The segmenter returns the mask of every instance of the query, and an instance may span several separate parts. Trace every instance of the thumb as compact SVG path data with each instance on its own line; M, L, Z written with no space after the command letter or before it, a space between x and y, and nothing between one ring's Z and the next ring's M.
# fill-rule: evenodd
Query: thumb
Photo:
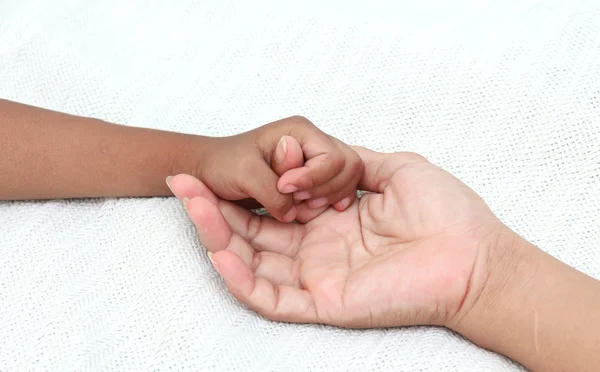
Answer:
M169 176L166 180L167 185L176 197L181 201L198 197L204 198L216 205L218 198L204 183L195 177L187 174L180 174L173 177Z
M304 155L301 147L297 140L290 136L283 136L278 143L271 158L272 160L271 167L278 176L282 176L286 171L296 168L302 167L304 164Z
M358 186L362 190L372 192L382 193L392 177L397 171L408 164L415 163L427 162L427 159L418 154L409 152L383 153L378 152L359 146L351 146L354 151L360 156L364 164L364 172Z

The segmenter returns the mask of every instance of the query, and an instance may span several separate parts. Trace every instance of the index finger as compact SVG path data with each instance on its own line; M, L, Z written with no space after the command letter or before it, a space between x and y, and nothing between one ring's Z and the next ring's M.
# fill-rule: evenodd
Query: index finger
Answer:
M345 156L343 151L340 147L341 142L323 132L307 119L300 117L293 117L285 120L292 122L289 128L289 136L296 140L300 147L306 161L303 166L287 172L282 175L282 179L278 185L278 189L285 193L308 189L325 184L333 178L344 169L345 163Z
M340 157L325 153L308 160L302 167L295 168L288 171L282 175L278 182L278 189L284 192L291 192L308 190L326 183L330 181L344 169L345 161Z
M240 182L244 192L263 206L275 218L283 222L290 222L294 220L297 212L292 195L286 195L279 192L277 188L278 177L265 161L248 161L243 173L247 178Z

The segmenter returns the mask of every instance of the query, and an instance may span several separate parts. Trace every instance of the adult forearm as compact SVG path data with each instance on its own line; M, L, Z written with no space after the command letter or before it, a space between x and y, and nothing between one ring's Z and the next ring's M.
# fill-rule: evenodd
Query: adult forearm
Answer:
M195 146L202 145L201 137L112 124L95 119L80 117L52 111L0 99L0 200L127 196L150 196L171 195L165 183L166 176L183 172L190 173L197 159L185 159L187 146L193 141Z
M600 286L600 282L572 268L520 238L514 238L507 242L511 246L502 250L501 257L494 267L486 285L486 289L469 315L470 319L465 319L462 330L465 335L479 345L507 356L534 371L600 371Z

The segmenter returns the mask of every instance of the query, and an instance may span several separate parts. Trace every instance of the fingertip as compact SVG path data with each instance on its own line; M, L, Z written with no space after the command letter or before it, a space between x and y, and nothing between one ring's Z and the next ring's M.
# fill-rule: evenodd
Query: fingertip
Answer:
M307 200L311 198L311 195L309 191L301 191L299 192L295 192L293 197L294 197L295 200L304 201L302 200Z
M215 269L216 270L220 273L219 270L219 265L215 258L214 257L214 253L210 251L207 250L207 255L212 265Z
M295 205L282 217L282 222L286 222L286 223L294 221L296 217L297 213L297 209Z
M296 212L295 204L291 194L289 195L276 193L276 195L270 195L268 200L266 195L264 198L265 200L258 200L265 208L271 216L281 222L291 222L295 218Z
M262 205L272 216L281 221L284 215L290 211L294 204L294 201L291 195L280 193L277 187L278 183L278 178L275 172L268 166L266 162L257 163L257 170L249 177L242 182L241 192L242 191Z
M309 200L308 203L309 207L314 209L323 207L323 206L327 205L328 201L327 197L320 197L320 198Z
M312 220L323 213L328 209L328 205L320 208L310 208L306 202L303 202L297 205L298 212L297 213L296 219L299 223L304 224Z
M355 198L351 198L351 196L348 196L339 201L334 203L333 206L336 210L341 211L339 212L346 210L352 203Z
M278 182L278 191L279 191L284 194L288 194L296 192L298 189L295 185L291 184L282 184L281 182Z
M221 250L213 254L212 259L216 264L215 268L222 277L231 293L239 300L243 300L252 293L255 281L255 277L250 269L236 253L225 250Z
M167 186L172 193L173 191L170 185L171 182L174 177L172 176L167 176L165 180L165 181L167 185Z
M195 197L187 201L185 207L190 218L196 227L200 240L205 247L211 251L215 251L225 249L231 237L232 231L230 227L217 206L207 199L202 197Z
M286 170L280 177L277 184L282 193L288 193L283 191L283 188L287 185L292 185L296 188L290 192L295 192L299 190L308 190L313 188L313 180L310 176L310 170L305 166L302 166Z

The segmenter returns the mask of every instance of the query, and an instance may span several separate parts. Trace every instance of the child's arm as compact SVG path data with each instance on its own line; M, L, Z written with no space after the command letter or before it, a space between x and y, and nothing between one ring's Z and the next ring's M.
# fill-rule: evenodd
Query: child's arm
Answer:
M186 135L110 124L99 120L74 116L16 103L0 99L0 199L43 199L118 196L151 196L170 195L164 178L175 172L190 172L191 159L178 158L191 137Z
M322 132L304 118L285 119L232 137L213 138L111 124L96 119L74 116L0 99L0 200L135 196L156 196L171 195L164 180L167 176L183 173L188 173L201 179L222 198L230 200L255 199L277 218L286 221L295 218L296 209L292 197L293 190L310 192L310 199L317 200L324 196L329 202L342 210L344 197L352 198L363 163L349 147ZM285 174L280 178L270 168L271 157L277 144L284 135L290 135L298 140L306 156L307 164Z

